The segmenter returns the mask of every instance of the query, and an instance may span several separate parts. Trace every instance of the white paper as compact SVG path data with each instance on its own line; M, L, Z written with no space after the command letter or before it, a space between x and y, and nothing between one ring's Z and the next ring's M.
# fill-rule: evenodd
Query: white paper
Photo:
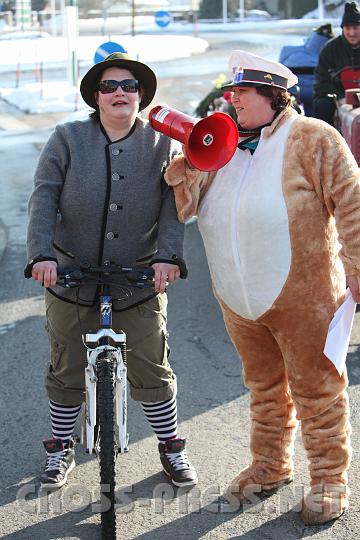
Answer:
M349 289L347 288L345 300L335 313L330 323L324 349L324 353L334 365L341 377L345 367L347 353L352 329L356 307L356 303L353 298Z

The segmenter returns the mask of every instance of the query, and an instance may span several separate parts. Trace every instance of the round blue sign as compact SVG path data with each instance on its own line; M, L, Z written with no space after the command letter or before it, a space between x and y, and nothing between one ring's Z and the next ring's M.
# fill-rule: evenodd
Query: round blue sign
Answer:
M95 53L94 58L94 62L95 64L100 62L104 60L106 57L115 52L127 52L120 44L110 41L108 41L99 46Z
M170 13L166 11L160 10L155 13L155 21L157 25L161 27L165 27L168 26L171 21L171 15Z

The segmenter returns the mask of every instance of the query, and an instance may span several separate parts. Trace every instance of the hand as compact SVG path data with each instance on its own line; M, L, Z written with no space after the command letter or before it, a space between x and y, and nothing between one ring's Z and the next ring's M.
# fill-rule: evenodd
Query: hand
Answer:
M346 276L346 281L349 288L351 292L353 298L355 302L359 303L360 301L359 283L356 275L348 275L350 276Z
M155 290L160 293L164 292L168 284L173 282L180 277L180 268L176 265L164 263L154 263L152 266L155 272L154 280L155 284Z
M53 261L43 261L34 264L32 270L32 278L38 281L42 284L47 288L51 286L55 286L57 278L57 263Z

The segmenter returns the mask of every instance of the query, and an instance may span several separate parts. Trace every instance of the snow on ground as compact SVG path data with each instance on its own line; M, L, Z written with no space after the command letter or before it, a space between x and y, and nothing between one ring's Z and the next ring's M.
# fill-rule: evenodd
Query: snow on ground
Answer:
M67 61L68 52L66 39L62 37L49 37L29 40L25 39L7 40L0 40L0 54L1 58L0 73L8 72L19 64L22 70L32 69L41 62L48 68L55 67ZM118 43L133 57L145 62L151 62L189 56L196 53L204 52L208 45L207 41L201 38L195 38L191 36L171 35L113 35L110 40ZM108 40L103 36L85 36L78 38L77 56L82 65L92 65L95 52L100 45Z
M38 83L28 83L18 88L4 88L0 89L0 95L2 99L29 114L34 114L49 113L67 111L75 111L81 109L89 109L82 99L77 88L71 85L66 81L54 81L41 85Z
M24 84L20 83L18 88L10 87L0 87L0 97L24 111L30 113L44 113L64 111L72 111L89 107L83 101L76 87L72 86L66 81L47 81L46 83L34 82ZM66 40L61 37L49 37L35 40L0 40L0 56L2 60L0 70L3 74L14 72L18 69L22 72L32 70L39 79L41 62L43 63L43 69L52 69L66 66L68 62ZM111 41L121 44L124 49L135 58L146 63L162 61L186 57L204 52L208 46L207 40L190 36L167 35L111 36ZM82 68L90 68L94 61L94 55L99 46L107 40L102 36L78 37L77 56Z
M0 97L28 113L45 113L89 109L82 99L77 88L62 79L52 76L53 80L40 83L40 67L44 70L51 69L53 73L58 68L69 66L67 41L64 37L48 37L36 39L0 39L0 53L1 61L0 70L2 81L0 88ZM228 32L247 32L250 40L264 40L264 33L257 34L256 30L263 31L282 28L301 28L308 27L310 29L326 21L311 21L299 19L290 21L278 20L235 23L200 23L196 26L179 24L160 31L154 25L142 28L148 33L133 36L126 34L109 36L110 40L118 43L135 58L146 63L175 60L204 52L209 45L205 39L189 34L196 34L200 37L202 33L230 31ZM95 52L107 40L107 36L80 36L77 41L77 58L82 69L88 69L93 64ZM21 72L34 72L34 82L25 83L21 82ZM20 75L20 83L16 88L16 72Z

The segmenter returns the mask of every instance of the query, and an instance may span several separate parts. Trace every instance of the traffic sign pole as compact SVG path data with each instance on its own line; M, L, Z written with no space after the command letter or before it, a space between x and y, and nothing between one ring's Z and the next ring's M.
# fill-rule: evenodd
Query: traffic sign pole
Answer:
M78 82L77 55L77 45L78 29L77 25L78 19L78 9L75 4L75 0L70 0L70 5L66 6L65 10L66 22L66 31L68 50L68 80L71 86L77 86Z
M131 35L134 36L135 36L135 0L132 0L131 7Z

